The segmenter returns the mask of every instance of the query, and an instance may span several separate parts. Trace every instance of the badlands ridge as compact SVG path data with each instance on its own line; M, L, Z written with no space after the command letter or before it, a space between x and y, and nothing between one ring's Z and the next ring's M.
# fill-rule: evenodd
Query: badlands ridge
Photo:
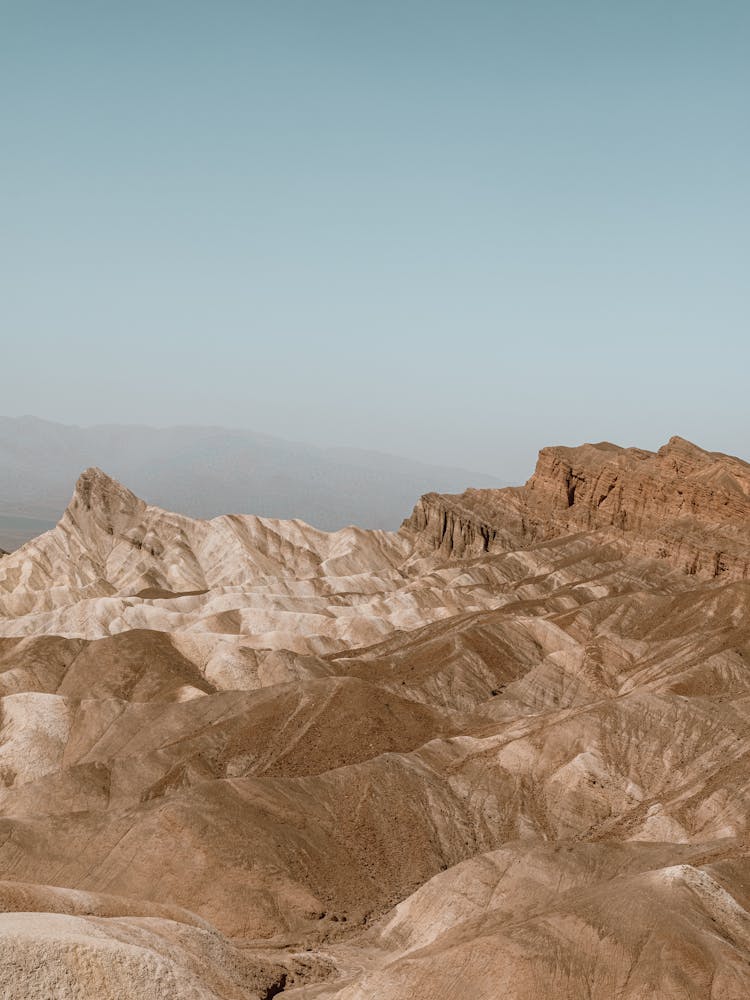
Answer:
M85 471L58 526L0 560L0 997L72 1000L264 1000L276 996L330 1000L537 1000L541 998L604 1000L741 1000L750 989L750 465L674 438L656 453L604 444L544 449L525 487L422 497L399 531L319 531L302 522L234 515L199 521L150 506L96 468Z

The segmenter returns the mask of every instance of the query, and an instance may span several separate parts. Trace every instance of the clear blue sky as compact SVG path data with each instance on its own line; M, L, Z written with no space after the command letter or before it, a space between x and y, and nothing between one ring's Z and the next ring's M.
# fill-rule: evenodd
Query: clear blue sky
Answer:
M606 439L654 448L673 433L750 458L750 253L750 3L725 0L420 1L416 0L148 0L51 0L0 1L0 101L2 116L1 411L85 424L111 422L228 424L321 444L359 445L492 472L508 480L524 479L542 445Z

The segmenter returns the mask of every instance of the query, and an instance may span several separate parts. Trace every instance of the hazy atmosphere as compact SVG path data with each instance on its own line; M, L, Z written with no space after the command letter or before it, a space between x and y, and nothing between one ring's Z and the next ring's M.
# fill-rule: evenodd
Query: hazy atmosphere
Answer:
M325 446L368 448L521 481L530 474L539 446L606 439L653 448L677 433L711 449L750 455L746 382L750 364L748 328L750 8L746 3L447 2L175 2L114 4L29 2L1 5L0 100L3 116L1 314L3 336L1 413L78 424L225 425Z

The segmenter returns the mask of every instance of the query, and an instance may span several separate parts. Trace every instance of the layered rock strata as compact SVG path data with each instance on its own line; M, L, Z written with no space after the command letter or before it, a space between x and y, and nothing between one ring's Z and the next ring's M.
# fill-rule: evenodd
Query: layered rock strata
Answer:
M604 443L573 448L553 447L541 450L534 474L522 489L468 490L459 496L428 494L421 498L404 527L419 536L422 545L455 558L517 548L580 531L602 530L626 536L628 546L652 557L667 560L683 572L703 578L746 579L750 573L750 544L747 527L750 516L750 466L737 458L705 451L676 436L656 453Z

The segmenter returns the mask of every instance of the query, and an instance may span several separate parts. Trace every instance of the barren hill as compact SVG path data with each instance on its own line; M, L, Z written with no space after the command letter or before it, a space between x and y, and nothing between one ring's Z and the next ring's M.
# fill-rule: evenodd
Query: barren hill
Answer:
M233 515L201 521L148 505L97 468L85 471L58 526L0 560L0 978L4 997L254 1000L281 994L293 998L473 1000L746 998L750 982L750 465L674 438L656 453L604 444L544 449L525 487L424 495L399 531L319 531L302 522Z

